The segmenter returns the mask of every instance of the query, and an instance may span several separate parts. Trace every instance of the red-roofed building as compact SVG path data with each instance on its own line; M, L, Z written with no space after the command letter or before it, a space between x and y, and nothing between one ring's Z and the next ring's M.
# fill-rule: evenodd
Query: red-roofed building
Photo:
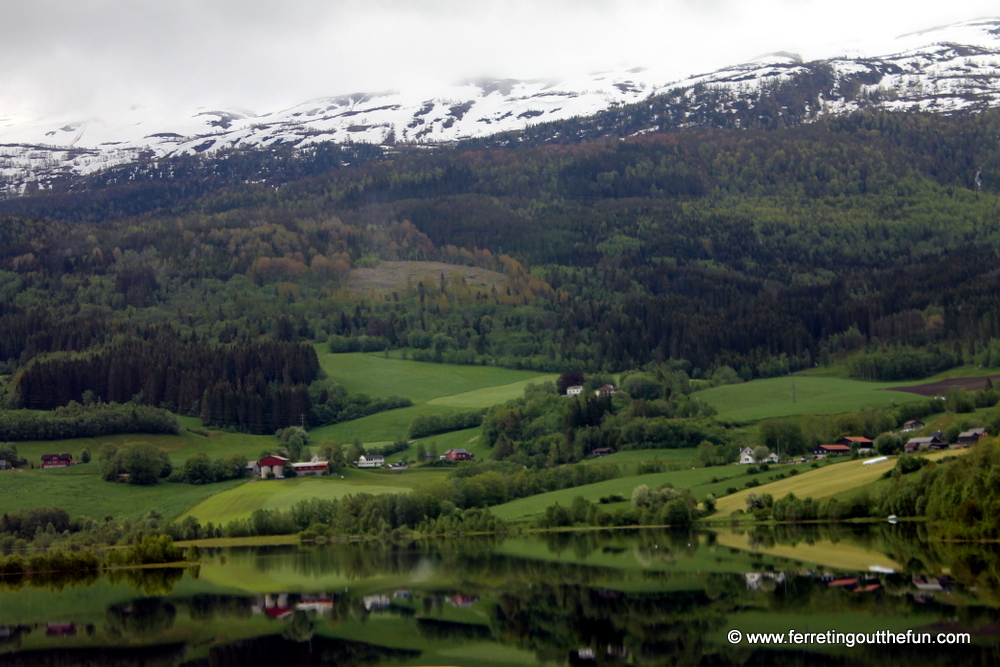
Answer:
M73 458L71 454L65 453L67 454L55 454L43 455L41 456L42 468L58 468L71 466L73 462Z
M266 480L269 476L280 480L284 478L283 470L285 465L289 462L288 458L274 455L270 455L259 460L261 478Z
M836 444L854 448L861 453L870 452L873 448L873 441L867 438L854 436L850 436L839 439Z
M292 466L298 476L318 476L329 473L329 462L325 461L315 461L295 463Z
M472 460L475 456L473 454L463 449L450 449L443 455L447 460L454 461Z
M831 445L821 445L814 450L814 455L818 456L850 454L851 448L850 446L837 444Z
M856 586L858 582L857 578L845 578L831 581L828 583L828 587L851 587Z
M70 636L75 636L77 633L77 628L75 623L46 623L46 636L61 636L65 637Z

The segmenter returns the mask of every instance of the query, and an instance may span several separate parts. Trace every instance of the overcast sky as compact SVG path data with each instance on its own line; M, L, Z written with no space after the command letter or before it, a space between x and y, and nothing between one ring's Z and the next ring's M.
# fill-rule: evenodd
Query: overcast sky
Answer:
M451 82L473 77L553 78L623 65L673 68L679 75L705 71L778 50L798 52L807 59L836 55L839 46L860 48L904 33L975 18L1000 15L995 0L458 0L3 0L0 24L0 117L100 114L110 109L141 105L161 110L190 110L198 106L244 108L259 112L279 110L317 96L408 88L422 83Z

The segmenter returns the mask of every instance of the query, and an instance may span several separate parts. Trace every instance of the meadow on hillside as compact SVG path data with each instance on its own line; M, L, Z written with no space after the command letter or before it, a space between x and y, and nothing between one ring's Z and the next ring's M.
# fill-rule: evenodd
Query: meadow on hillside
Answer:
M837 378L798 376L786 376L712 388L693 394L716 409L718 419L726 421L750 421L768 418L806 414L839 414L871 406L886 407L924 399L916 394L891 390L902 383L880 383Z
M312 429L310 435L313 444L328 439L348 443L357 438L366 444L387 443L406 436L410 422L418 415L440 415L486 408L521 396L527 384L555 381L555 375L486 366L468 366L420 362L387 357L381 354L352 353L334 354L323 352L323 346L317 345L321 366L328 375L350 391L380 397L395 395L413 400L413 406L388 411L350 421Z

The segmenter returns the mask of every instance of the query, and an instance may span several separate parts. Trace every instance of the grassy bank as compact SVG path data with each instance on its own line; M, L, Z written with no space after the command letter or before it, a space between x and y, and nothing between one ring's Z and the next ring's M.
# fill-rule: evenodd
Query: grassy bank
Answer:
M279 480L260 480L247 483L212 496L192 507L183 515L196 517L203 524L210 521L216 524L224 524L236 519L248 518L256 509L275 510L286 510L299 501L312 498L337 499L349 494L365 493L374 494L407 492L432 481L443 479L447 474L447 468L425 468L400 472L385 470L366 470L348 469L337 475Z
M814 470L804 468L801 474L781 480L756 488L743 490L719 499L716 505L716 516L724 516L736 510L746 510L746 497L751 493L770 493L774 499L779 499L791 492L800 498L811 497L818 500L854 490L864 485L874 483L887 471L892 469L896 463L895 457L887 461L870 465L864 465L864 459L830 465ZM920 455L933 460L955 455L962 455L971 450L948 450Z

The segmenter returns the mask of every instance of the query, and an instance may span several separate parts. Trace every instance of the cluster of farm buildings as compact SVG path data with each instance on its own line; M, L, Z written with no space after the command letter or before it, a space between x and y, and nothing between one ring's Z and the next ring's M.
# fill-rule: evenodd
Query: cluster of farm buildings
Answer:
M262 479L272 478L283 479L286 467L290 467L297 476L316 476L330 474L331 470L329 462L319 460L317 456L307 462L290 463L290 459L276 455L270 455L257 461L247 463L247 474L260 475ZM62 454L46 454L41 457L41 465L42 469L70 467L76 463L70 453ZM380 468L386 465L384 456L379 454L364 454L354 464L359 468ZM459 448L449 450L439 457L442 461L465 461L474 459L474 455L466 450ZM0 470L8 469L9 465L7 461L0 459Z
M975 428L961 433L954 444L950 444L944 440L943 432L936 432L930 436L910 438L904 446L904 453L911 454L924 450L962 449L978 443L981 439L990 436L986 428ZM847 455L854 451L862 455L872 454L873 450L873 441L865 437L850 436L839 439L835 444L821 445L813 450L812 455L817 458L838 455ZM781 460L776 453L771 453L763 460L755 460L753 447L746 447L740 450L738 463L742 465L761 463L777 463ZM922 422L915 420L906 423L901 432L913 432L925 426Z
M290 463L290 459L276 455L270 455L257 461L248 463L247 468L248 474L259 475L263 479L271 478L278 479L284 478L284 472L286 467L290 466L297 476L317 476L330 474L331 470L329 461L322 461L315 457L310 462ZM380 454L363 454L354 464L359 468L380 468L385 466L385 457ZM450 449L439 459L450 461L464 461L473 459L474 455L464 449Z
M619 391L619 388L608 384L606 384L594 391L597 396L609 396L613 395ZM568 386L566 390L566 396L573 397L581 395L584 391L584 386L579 385Z
M284 478L284 470L290 466L297 476L314 476L331 474L330 464L315 457L309 462L290 463L289 459L274 454L247 464L247 473L264 478ZM975 444L990 434L985 428L975 428L961 433L953 445L945 441L940 431L929 436L912 438L904 445L904 453L911 454L923 450L961 449ZM857 436L847 436L832 444L820 445L811 452L815 458L850 454L853 450L864 456L873 452L873 440ZM781 462L779 455L773 452L758 461L751 446L740 449L737 463L743 465ZM49 454L42 456L41 468L59 468L74 465L72 454ZM359 468L380 468L386 465L384 456L380 454L363 454L354 464ZM448 450L440 459L450 461L473 460L475 455L461 448ZM912 420L905 423L900 432L906 433L920 430L926 425L918 420ZM605 385L595 391L597 395L612 395L620 389L611 385ZM576 385L567 388L567 396L579 396L584 390L584 386ZM605 447L591 451L598 458L615 452L613 448ZM8 462L0 459L0 470L8 468ZM405 464L390 464L391 467Z

